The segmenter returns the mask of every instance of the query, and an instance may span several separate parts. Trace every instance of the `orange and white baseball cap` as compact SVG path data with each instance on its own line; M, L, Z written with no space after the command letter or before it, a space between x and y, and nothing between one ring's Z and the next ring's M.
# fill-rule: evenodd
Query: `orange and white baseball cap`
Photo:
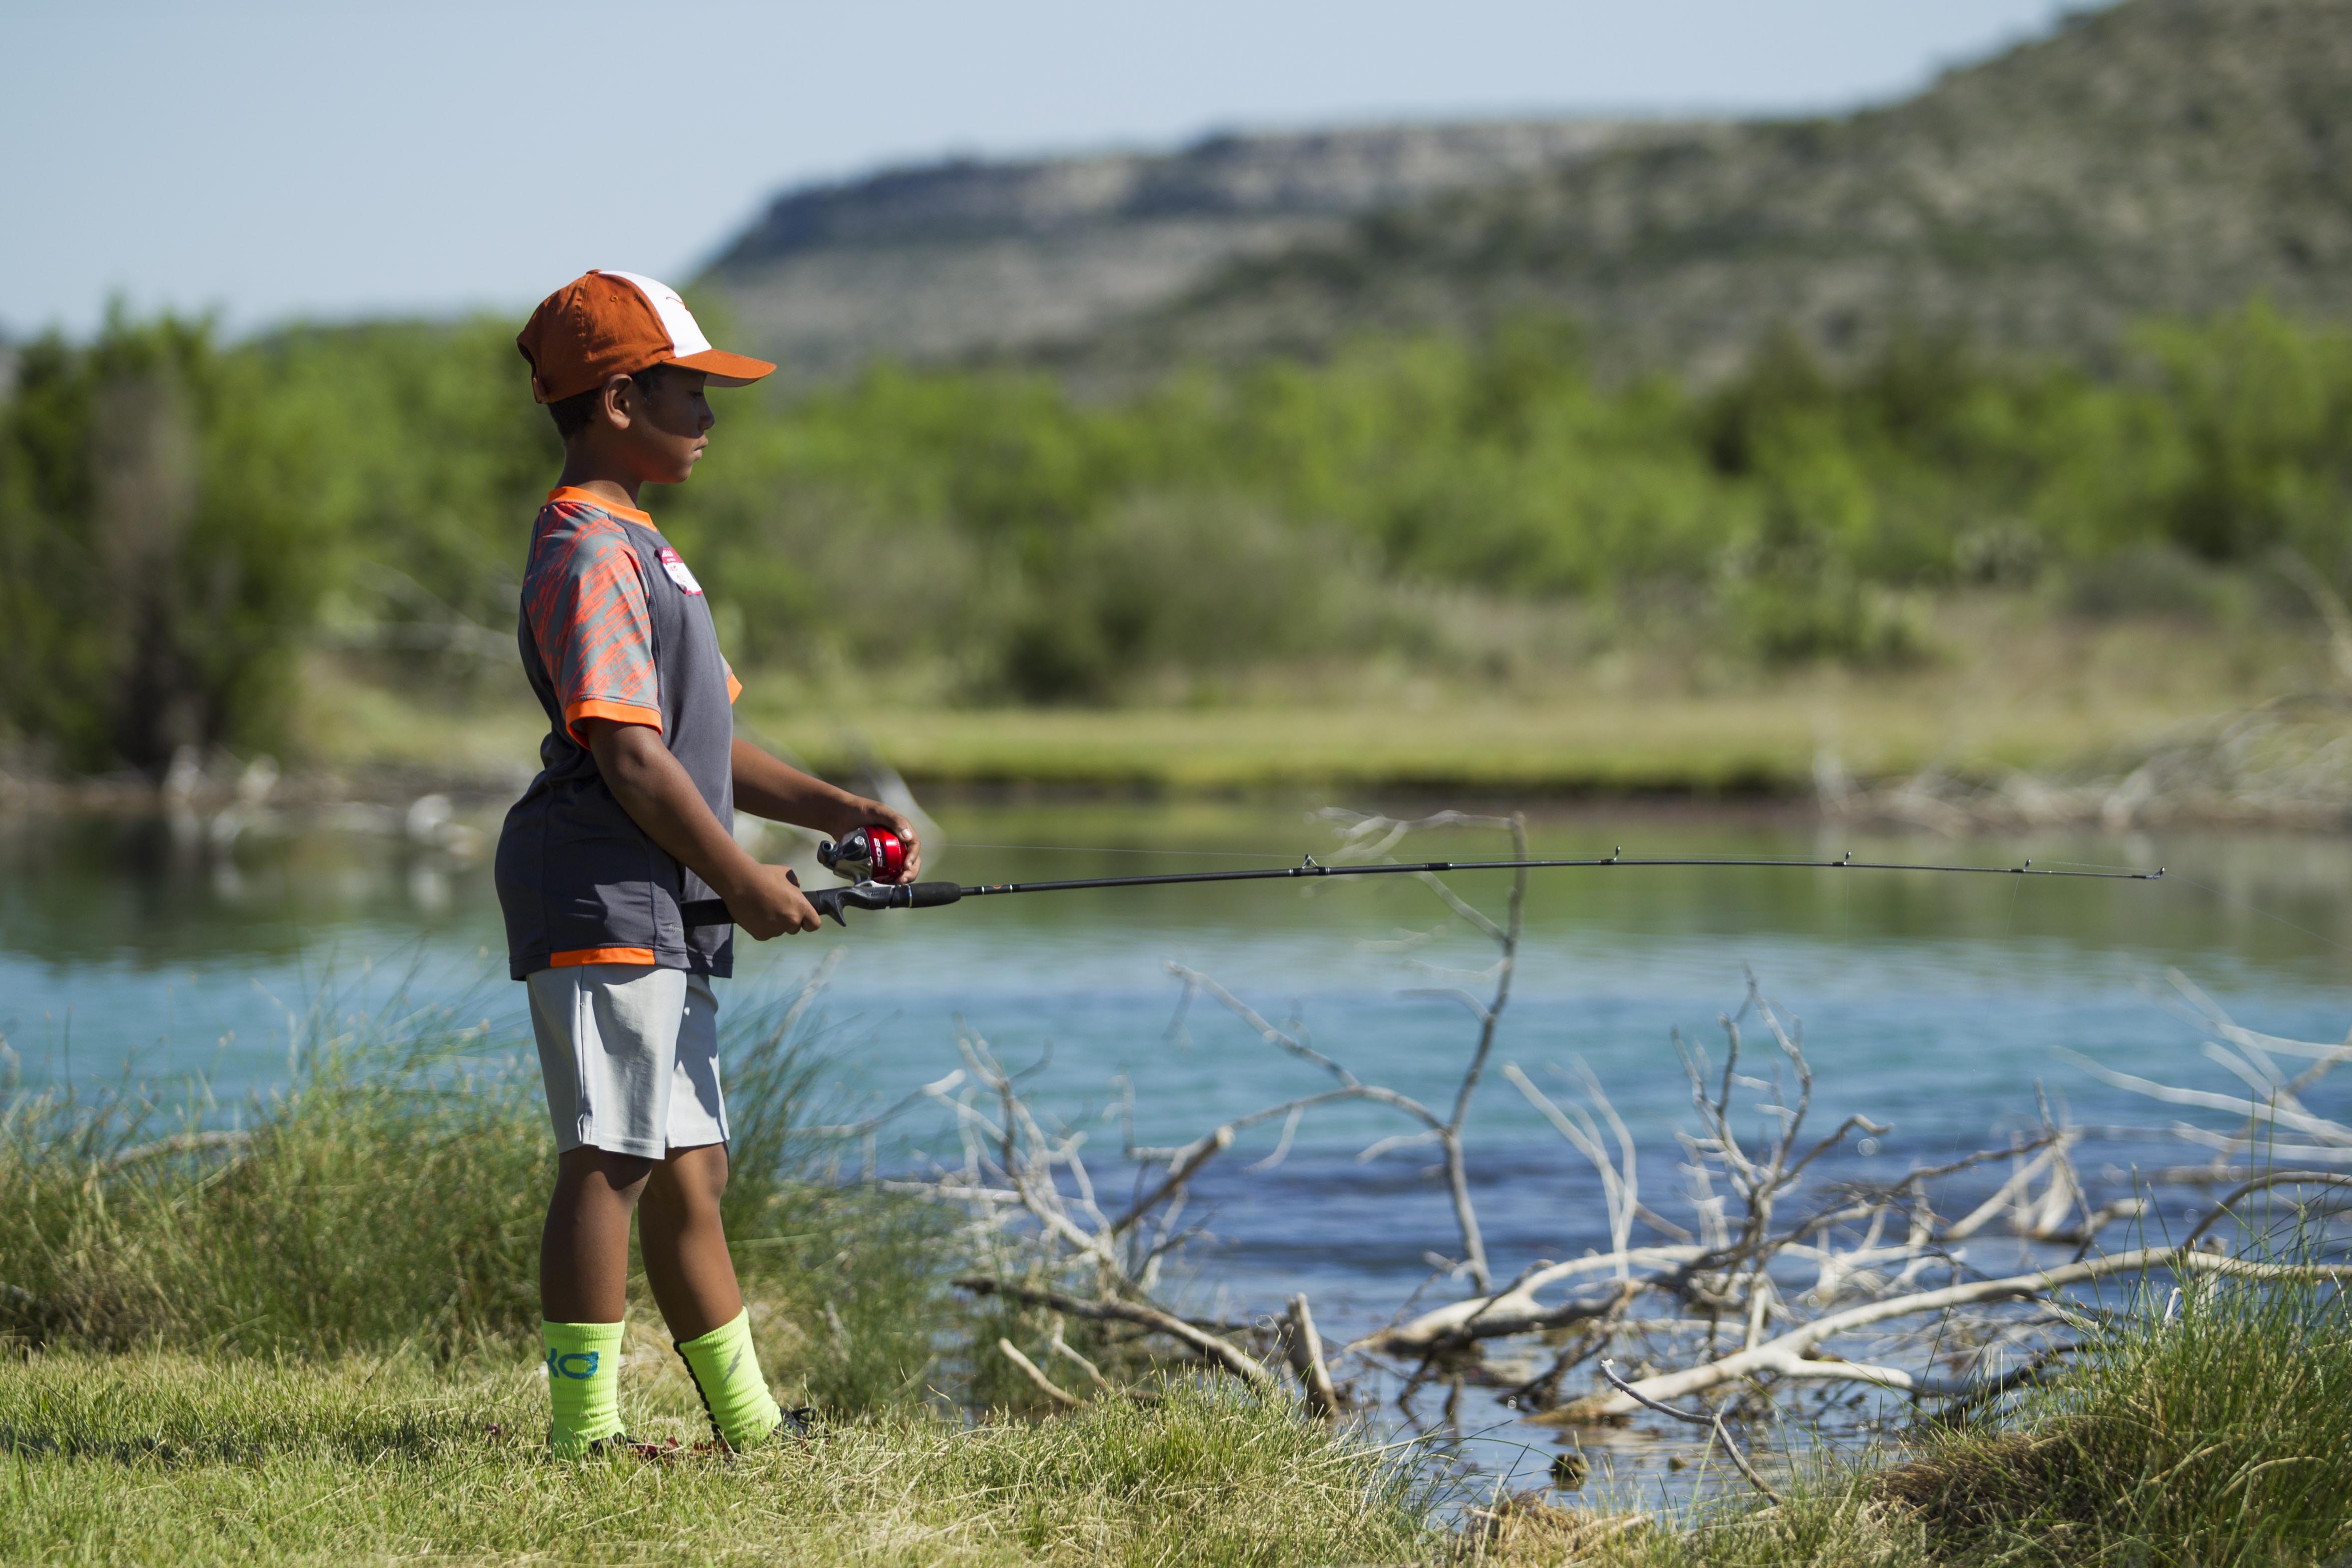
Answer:
M601 386L609 377L670 363L708 373L710 384L740 387L772 374L774 363L713 348L676 290L650 278L630 272L598 269L583 275L542 300L517 339L518 347L531 367L534 395L541 404L555 403Z

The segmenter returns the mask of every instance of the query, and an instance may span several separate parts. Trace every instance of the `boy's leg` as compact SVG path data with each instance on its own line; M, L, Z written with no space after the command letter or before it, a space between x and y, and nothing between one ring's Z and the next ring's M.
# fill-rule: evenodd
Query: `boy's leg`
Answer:
M745 1310L719 1216L729 1170L725 1143L673 1151L668 1158L652 1166L642 1194L640 1242L649 1285L668 1326L679 1341L697 1339L730 1321Z
M542 1314L549 1321L570 1323L617 1323L624 1318L631 1220L657 1163L584 1145L560 1154L558 1174L543 1228L539 1276Z
M576 1457L600 1443L622 1437L617 1389L631 1217L654 1162L585 1146L563 1152L542 1235L541 1292L551 1405L550 1444L559 1456Z
M726 1112L719 1076L715 996L707 979L697 975L688 982L668 1107L669 1153L647 1180L639 1240L652 1289L721 1441L737 1451L765 1441L782 1419L759 1366L721 1222L720 1204L729 1174Z
M550 1443L559 1455L575 1455L621 1435L616 1392L631 1221L649 1173L662 1153L686 977L677 972L618 963L545 970L530 976L531 1011L559 1156L558 1173L542 1235L541 1288L551 1411Z
M724 1144L679 1151L656 1167L646 1187L639 1237L649 1282L720 1440L730 1449L744 1450L770 1438L782 1418L760 1367L720 1220L719 1201L728 1175Z
M728 1173L724 1144L678 1151L653 1169L641 1210L640 1243L650 1284L720 1440L738 1452L755 1446L772 1436L782 1417L760 1366L720 1221L719 1202Z

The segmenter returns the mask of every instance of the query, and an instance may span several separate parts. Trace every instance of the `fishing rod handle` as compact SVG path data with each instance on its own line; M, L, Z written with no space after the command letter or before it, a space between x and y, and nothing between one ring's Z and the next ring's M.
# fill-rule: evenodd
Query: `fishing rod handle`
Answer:
M868 881L845 887L806 890L804 895L816 910L845 927L845 908L877 910L893 908L926 908L955 903L962 895L962 889L954 882L936 881L904 884L884 884ZM722 899L714 898L680 902L681 923L689 928L731 923L732 918Z

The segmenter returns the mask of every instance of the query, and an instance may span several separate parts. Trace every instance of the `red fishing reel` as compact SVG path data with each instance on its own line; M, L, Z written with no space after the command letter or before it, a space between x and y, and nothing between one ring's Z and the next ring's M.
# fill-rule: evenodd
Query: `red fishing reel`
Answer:
M819 862L836 875L848 879L895 883L905 872L907 862L906 844L895 832L883 826L858 826L836 842L823 842L816 850Z

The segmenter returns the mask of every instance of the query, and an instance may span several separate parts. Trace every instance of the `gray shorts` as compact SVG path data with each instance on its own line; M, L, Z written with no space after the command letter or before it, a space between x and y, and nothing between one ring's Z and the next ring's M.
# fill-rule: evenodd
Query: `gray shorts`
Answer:
M674 968L615 963L547 968L530 973L527 983L545 1089L559 1152L583 1146L658 1160L677 1150L728 1142L729 1131L719 1071L716 999L708 978Z

